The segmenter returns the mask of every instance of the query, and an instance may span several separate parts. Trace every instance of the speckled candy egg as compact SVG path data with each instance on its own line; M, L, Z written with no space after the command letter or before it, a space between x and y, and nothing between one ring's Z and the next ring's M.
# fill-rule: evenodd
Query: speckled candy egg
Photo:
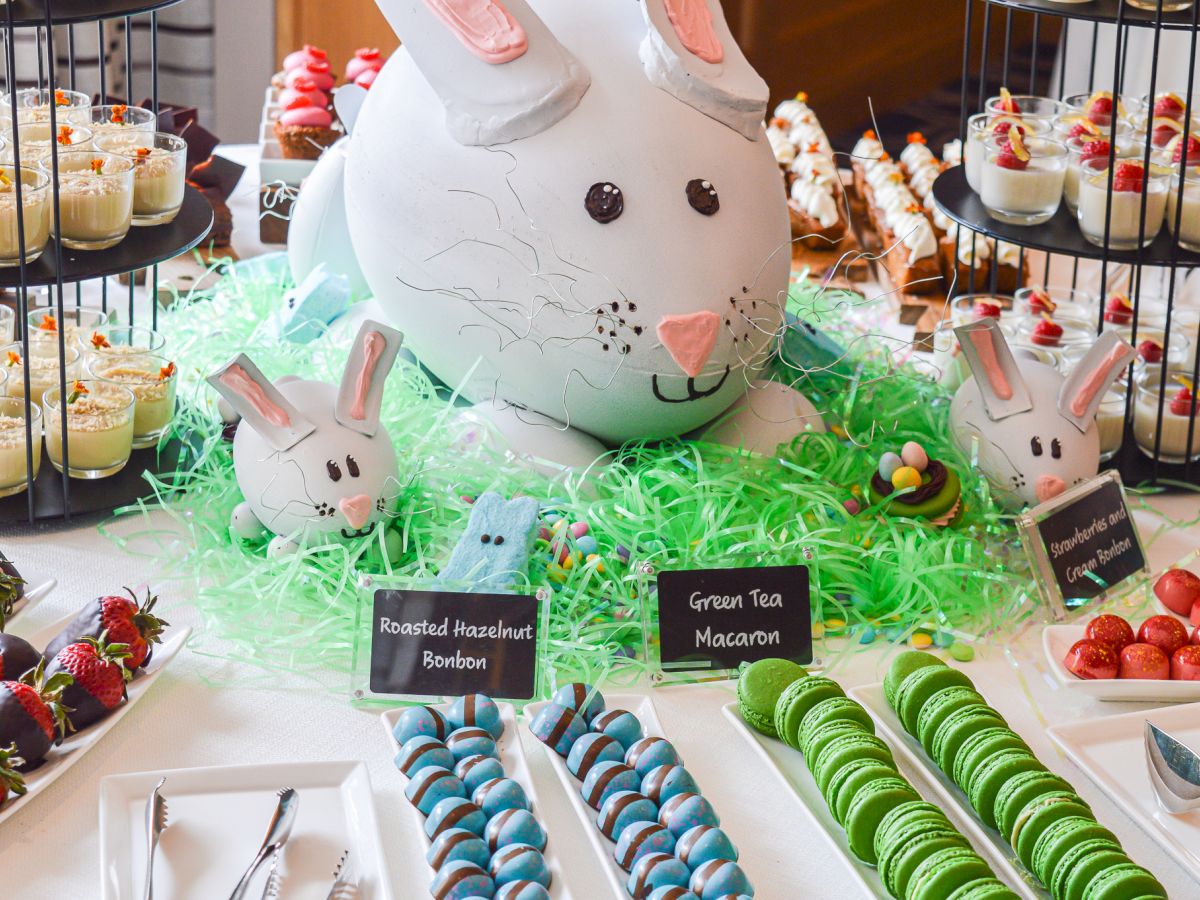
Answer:
M621 831L614 852L614 859L624 870L630 871L639 858L649 853L674 853L676 842L674 836L666 829L655 822L634 822Z
M530 845L517 843L505 846L493 855L490 866L490 873L498 885L516 881L532 881L548 888L551 880L551 874L541 851Z
M480 755L472 755L459 760L454 769L455 773L464 784L468 794L473 793L478 786L486 781L505 776L503 767L497 758Z
M487 820L482 811L474 804L463 798L451 797L443 800L434 806L425 822L425 833L432 841L444 832L454 828L460 828L482 836Z
M439 739L426 735L417 735L405 742L395 759L396 767L409 778L422 769L431 766L452 770L455 764L455 758L448 748Z
M567 769L579 780L584 780L593 767L598 763L608 761L623 762L625 749L615 738L596 732L584 733L573 745L567 758Z
M594 809L599 810L610 796L619 791L640 791L641 780L634 770L623 763L612 761L607 761L594 765L581 786L580 793L585 802Z
M549 890L536 882L528 881L515 881L499 887L495 895L495 900L550 900Z
M405 789L405 796L425 815L429 815L438 802L451 797L466 798L466 790L460 779L447 769L431 766L418 771L409 781Z
M686 887L691 873L681 861L666 853L650 853L638 860L631 870L627 885L628 893L636 900L648 897L652 891L660 887Z
M660 806L675 795L682 793L699 793L699 787L689 772L682 765L663 765L653 769L646 775L641 784L641 792L647 796Z
M482 727L472 726L460 728L452 732L445 740L445 744L457 761L476 755L498 758L498 751L495 741L490 733Z
M885 481L890 482L895 471L904 465L901 457L895 453L891 452L885 452L880 458L878 466L878 470L879 474Z
M571 710L556 703L548 703L535 716L529 727L534 736L561 755L566 757L574 743L587 729L586 722Z
M656 889L650 893L648 900L700 900L692 892L685 887L679 886L664 886Z
M605 702L603 696L591 685L584 683L574 683L560 686L555 692L552 698L553 702L572 710L582 715L585 721L589 723L598 715L605 711Z
M405 710L399 717L393 729L393 735L398 744L402 746L415 736L427 736L443 741L451 729L445 716L437 709L427 706L417 706Z
M430 888L431 895L437 900L466 900L473 897L492 897L495 890L495 882L483 869L473 863L463 860L458 860L446 864L437 873Z
M527 844L543 851L546 847L547 837L544 829L530 811L518 809L510 809L499 813L487 822L483 835L485 842L493 853L502 848L511 844Z
M633 744L627 752L625 762L636 770L639 776L643 778L652 770L660 766L682 765L683 761L671 743L663 737L644 737Z
M454 701L450 707L446 717L453 728L478 727L485 729L497 742L503 734L504 726L498 706L491 698L483 694L468 694Z
M698 793L687 792L676 795L666 802L659 811L658 821L678 838L685 832L700 825L719 825L719 819L710 803Z
M729 837L718 827L711 825L698 825L686 831L678 837L674 853L691 869L695 869L704 863L714 860L726 860L737 861L738 853Z
M455 860L464 860L475 864L482 868L487 868L491 854L483 840L474 833L462 828L454 828L443 832L432 843L425 857L430 866L436 870Z
M923 472L927 469L929 461L928 455L922 446L918 443L914 441L908 441L902 447L900 456L904 465L913 468L919 472Z
M753 897L754 891L746 875L737 863L729 860L713 860L700 865L692 874L689 884L691 891L703 900L716 900L728 895Z
M636 791L618 791L607 798L601 807L597 820L597 825L602 833L610 840L615 841L622 831L630 824L641 821L655 821L659 808L648 798Z
M482 783L472 792L471 801L481 808L489 819L506 809L530 809L530 803L522 786L511 778L497 778Z
M643 736L642 725L635 715L625 710L615 709L601 713L590 722L590 730L608 735L616 739L626 751Z

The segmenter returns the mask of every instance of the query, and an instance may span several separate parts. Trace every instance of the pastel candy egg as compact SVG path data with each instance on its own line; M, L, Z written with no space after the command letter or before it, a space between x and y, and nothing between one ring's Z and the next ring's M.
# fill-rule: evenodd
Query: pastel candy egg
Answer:
M481 808L488 819L507 809L530 809L530 804L525 792L519 783L509 778L497 778L485 782L477 787L471 797L472 803Z
M399 717L393 729L393 736L399 745L403 745L415 736L427 736L443 741L451 729L445 716L437 709L427 706L417 706L405 710Z
M892 452L886 452L880 458L878 466L879 475L886 481L891 481L894 472L903 466L903 461L900 456Z
M433 807L425 823L425 833L432 841L444 832L454 828L460 828L482 836L488 820L479 808L468 800L457 797L450 797L442 800Z
M467 727L480 727L486 730L495 740L499 740L503 733L504 727L498 706L491 698L483 694L469 694L455 700L450 706L447 716L450 725L455 729Z
M595 765L601 762L609 761L622 762L624 758L624 747L614 738L596 731L583 734L573 745L567 758L567 768L578 780L584 780Z
M701 865L692 874L689 884L691 891L703 900L716 900L728 895L753 897L754 891L747 877L737 863L729 860L712 860Z
M905 466L911 467L915 469L919 472L924 472L928 466L929 460L927 453L921 445L914 441L909 441L904 444L901 450L901 458Z
M463 860L474 863L481 868L487 867L491 854L483 840L474 833L462 828L453 828L443 832L433 842L427 852L426 859L430 866L436 870L448 863L457 860Z
M700 825L690 829L679 836L675 849L675 855L692 869L697 868L704 863L714 860L730 860L735 861L739 858L737 851L730 839L720 828L710 825Z
M503 778L505 773L502 765L497 758L480 755L472 755L459 760L454 769L455 773L463 783L468 794L473 793L483 782L498 778Z
M410 779L405 789L405 795L414 806L427 816L439 802L450 797L466 798L466 790L461 781L451 772L443 768L431 766L420 770Z
M548 889L536 882L522 880L508 883L499 887L495 895L495 900L549 900L550 896Z
M541 741L549 746L562 756L567 756L571 747L580 736L588 730L583 719L570 709L553 702L543 707L534 718L529 727L532 733Z
M455 758L449 749L439 739L426 735L417 735L405 742L395 759L396 767L409 778L424 767L434 766L450 770L454 768Z
M493 853L502 848L511 844L527 844L543 851L546 847L547 837L543 828L530 811L519 809L509 809L499 813L488 821L483 832L483 837L489 848Z
M652 891L661 887L686 887L691 873L681 861L666 853L650 853L638 860L631 870L627 885L628 893L636 900L649 897Z
M590 724L592 731L603 733L615 738L626 751L643 736L641 723L633 714L625 710L613 709L602 713L594 718Z
M570 683L557 688L551 701L582 715L585 721L589 722L605 710L605 702L603 696L591 685L584 683Z
M658 807L650 799L635 791L618 791L607 798L601 807L597 820L597 824L601 832L608 838L615 841L622 831L630 824L641 821L654 821L658 812Z
M473 897L492 897L495 890L495 884L491 876L476 864L465 860L457 860L446 864L438 871L430 888L430 892L436 900L466 900Z
M445 744L452 754L457 762L471 756L481 755L487 757L499 757L496 743L490 732L481 727L472 726L459 728L451 733L445 740Z
M552 877L541 851L530 845L517 843L508 845L498 851L493 855L490 866L490 873L498 885L516 881L532 881L548 888Z
M594 809L599 810L610 796L619 791L638 791L642 781L634 770L623 763L612 761L605 761L594 766L582 784L580 792L585 802Z
M646 775L641 784L641 792L647 796L660 806L677 794L688 792L699 793L699 788L691 774L681 765L663 765L653 769Z
M903 466L895 470L891 478L891 483L895 489L900 490L907 488L920 486L922 482L920 473L913 467Z
M588 534L590 529L588 523L584 522L575 522L570 525L570 531L573 537L577 539L582 537Z
M658 821L678 838L685 832L699 825L719 825L719 819L710 803L698 793L690 792L675 795L662 806L659 812Z
M675 853L675 837L666 829L654 822L645 821L632 823L621 832L614 851L614 859L624 870L629 871L640 858L649 853Z
M656 889L649 894L649 900L700 900L692 892L685 887L681 886L664 886Z
M599 548L596 539L590 535L585 535L577 539L576 543L579 550L587 556L597 553Z
M682 765L682 760L672 744L664 738L658 737L645 737L634 743L627 751L625 762L636 770L643 779L652 769L665 765Z

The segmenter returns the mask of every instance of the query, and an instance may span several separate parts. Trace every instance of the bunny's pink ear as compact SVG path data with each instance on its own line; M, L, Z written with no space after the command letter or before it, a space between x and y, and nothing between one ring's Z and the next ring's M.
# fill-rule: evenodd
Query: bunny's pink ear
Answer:
M335 418L341 425L371 437L377 432L385 382L398 354L403 338L400 332L374 321L368 320L362 324L352 346L340 386L335 409Z
M761 136L770 90L744 56L730 32L719 0L641 0L648 29L639 54L647 76L652 83L687 104L754 141Z
M206 379L243 419L244 423L260 434L272 448L278 451L285 451L312 433L316 427L300 413L261 372L245 354L239 354Z
M376 0L379 7L445 108L447 128L455 139L466 145L492 146L540 133L570 114L590 87L590 75L574 56L564 48L524 0Z
M996 319L989 317L954 329L961 348L978 386L989 418L998 421L1033 408L1033 402L1027 386L1021 376L1015 360Z
M1058 412L1082 432L1086 432L1093 422L1099 406L1105 394L1124 370L1135 351L1130 344L1113 331L1106 331L1100 336L1064 381L1058 397Z

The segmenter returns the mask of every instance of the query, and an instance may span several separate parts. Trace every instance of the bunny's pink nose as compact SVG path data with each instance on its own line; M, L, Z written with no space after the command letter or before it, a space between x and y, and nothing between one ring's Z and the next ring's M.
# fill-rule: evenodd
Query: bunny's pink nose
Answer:
M721 321L720 316L711 310L684 315L669 315L662 318L656 327L657 335L674 360L687 375L693 378L699 375L714 349Z
M1044 502L1061 494L1066 490L1066 484L1062 479L1055 476L1043 475L1038 478L1035 483L1035 493L1039 502Z
M372 507L371 498L364 493L356 496L340 499L339 508L352 529L361 529L369 518Z

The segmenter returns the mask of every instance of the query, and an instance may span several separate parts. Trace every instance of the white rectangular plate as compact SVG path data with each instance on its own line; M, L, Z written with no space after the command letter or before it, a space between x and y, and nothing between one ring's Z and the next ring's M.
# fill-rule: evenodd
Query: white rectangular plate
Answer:
M1074 693L1105 701L1185 703L1200 701L1200 681L1124 679L1083 679L1067 670L1063 661L1072 644L1084 637L1085 625L1049 625L1043 632L1043 647L1049 669L1064 687Z
M19 614L27 612L33 608L51 592L57 583L56 579L35 572L21 573L26 582L24 597L15 604L12 612L7 619L5 630L15 633L17 631L10 626Z
M504 728L497 746L501 762L506 776L518 782L525 791L535 814L550 836L544 857L551 872L550 896L558 900L572 900L572 895L564 877L561 863L556 852L550 828L541 813L528 764L519 736L515 709L511 703L497 703ZM392 733L397 721L407 707L401 707L385 711L381 716L394 757L401 748ZM422 837L427 847L429 842L424 833L425 816L415 807L405 801L410 814L411 825ZM422 896L436 874L432 867L426 867L422 883L412 885L413 896ZM444 713L448 711L450 704L442 704L435 707ZM397 770L397 776L404 781L404 775Z
M325 900L332 885L334 869L345 850L350 849L364 900L394 900L375 816L373 796L365 763L352 761L196 768L109 776L100 781L100 839L103 900L125 900L141 896L146 863L145 803L161 777L167 777L161 793L167 799L169 827L162 835L155 863L154 896L182 900L211 900L228 897L259 848L277 803L277 791L288 786L298 791L299 803L296 820L280 861L281 897L290 900ZM261 897L269 867L263 866L246 897Z
M42 765L26 776L27 792L25 796L9 800L0 811L0 824L16 812L33 801L35 797L73 765L112 729L146 693L183 646L191 632L190 627L168 629L163 644L155 646L150 662L143 670L134 676L127 689L128 699L109 716L77 733L70 734L60 745L51 749ZM26 638L37 649L42 649L76 617L72 614Z
M1194 750L1200 751L1200 703L1129 713L1057 725L1048 729L1048 734L1062 749L1096 784L1109 797L1195 878L1200 879L1200 810L1178 815L1167 814L1158 804L1150 779L1144 741L1144 723L1149 720Z

